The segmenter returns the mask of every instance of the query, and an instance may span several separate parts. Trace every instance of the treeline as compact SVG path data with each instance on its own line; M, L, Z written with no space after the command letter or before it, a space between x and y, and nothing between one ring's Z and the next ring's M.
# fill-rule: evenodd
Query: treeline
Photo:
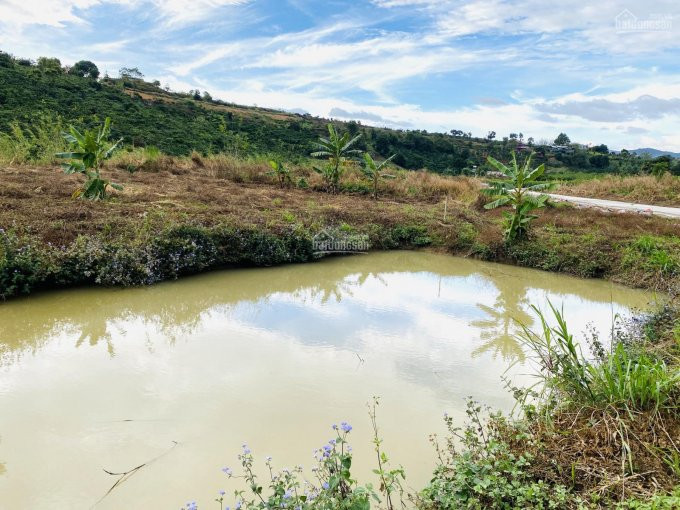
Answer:
M114 137L122 137L128 147L153 146L170 155L186 155L194 151L204 154L228 152L238 155L274 155L294 162L307 158L315 140L325 132L327 119L255 107L245 107L215 99L206 91L193 90L186 93L171 92L157 81L147 83L138 68L121 68L118 77L101 76L96 64L85 60L65 68L57 58L41 58L35 62L0 52L0 135L20 131L30 133L38 118L59 119L60 123L90 128L100 124L105 117L112 117ZM351 120L343 125L352 134L363 133L358 148L385 157L397 153L394 162L405 169L425 169L444 174L478 174L490 169L486 165L488 155L507 162L513 152L536 152L537 160L554 169L629 174L669 171L680 174L680 163L667 157L652 159L629 154L612 154L605 150L570 144L565 152L545 144L535 144L530 137L525 143L522 135L513 134L497 141L493 132L481 139L456 129L446 133L429 133L423 130L399 130L369 127Z

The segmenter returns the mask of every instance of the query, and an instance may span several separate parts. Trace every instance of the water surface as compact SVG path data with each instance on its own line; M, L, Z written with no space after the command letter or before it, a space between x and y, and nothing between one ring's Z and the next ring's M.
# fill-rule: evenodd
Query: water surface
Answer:
M577 279L543 272L420 252L394 252L325 260L316 264L215 272L147 288L125 289L77 289L37 295L0 305L0 508L178 508L191 498L211 509L217 489L232 490L219 468L234 465L241 444L247 442L257 456L273 455L276 466L312 465L312 451L331 437L330 425L345 420L351 422L357 474L370 480L373 456L365 404L374 394L383 398L378 414L385 447L393 460L406 468L409 486L420 488L429 479L435 459L427 436L443 432L442 413L461 418L466 395L506 411L513 405L500 377L513 362L509 375L519 382L529 378L521 349L514 338L513 318L530 324L529 303L545 304L546 297L564 308L574 333L583 332L590 322L606 333L615 314L647 306L649 295L601 281ZM103 471L122 472L154 459L101 500L117 479Z

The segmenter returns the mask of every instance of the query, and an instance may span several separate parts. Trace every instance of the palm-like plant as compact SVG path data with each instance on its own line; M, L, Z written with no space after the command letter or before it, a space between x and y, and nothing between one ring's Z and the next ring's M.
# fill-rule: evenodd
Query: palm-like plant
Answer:
M512 205L513 213L505 213L505 237L507 242L512 242L525 236L532 220L537 217L530 212L545 206L548 196L538 193L554 188L554 183L537 181L545 173L545 165L541 164L536 169L531 169L532 153L520 167L518 163L514 152L510 168L490 156L487 159L490 164L509 178L509 180L495 183L489 188L482 190L482 192L495 198L493 202L485 205L485 209L493 209L507 205Z
M276 175L279 182L279 184L282 188L292 181L291 180L290 170L284 166L282 162L278 160L270 160L269 163L272 169L272 171L268 173L271 175Z
M351 139L348 131L341 136L330 122L327 127L329 132L329 138L320 137L318 142L315 143L317 150L310 155L314 157L328 158L328 163L325 169L314 168L315 171L321 174L332 192L337 192L340 178L345 161L351 156L360 154L363 151L351 148L358 140L362 136L360 134Z
M363 154L365 164L362 168L363 173L372 181L373 193L373 198L378 198L378 184L380 178L394 178L395 176L389 174L385 174L383 170L397 154L393 155L379 164L376 163L368 152Z
M122 142L122 138L111 145L108 140L111 128L111 119L107 117L103 125L97 130L86 130L83 134L71 125L68 133L64 133L64 138L74 148L72 152L57 153L55 157L72 160L61 165L66 174L81 173L85 175L86 181L82 187L74 191L73 198L81 197L92 200L106 199L108 185L118 190L123 190L122 186L101 178L100 170L105 160L109 159Z

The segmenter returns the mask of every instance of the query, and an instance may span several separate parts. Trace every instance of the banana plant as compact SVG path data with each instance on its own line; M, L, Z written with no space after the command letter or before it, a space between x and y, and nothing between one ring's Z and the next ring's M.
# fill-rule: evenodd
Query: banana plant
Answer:
M101 127L96 130L87 130L82 133L70 125L69 132L62 134L72 148L71 152L56 153L56 157L71 160L61 165L65 174L82 173L86 179L84 185L73 192L73 198L83 198L91 200L102 200L108 197L106 189L110 186L115 189L121 191L124 187L101 177L101 169L105 161L109 159L122 142L123 138L112 144L108 141L111 128L111 120L108 116Z
M285 167L281 161L277 160L270 160L269 164L273 170L268 173L271 175L275 175L279 182L280 187L284 187L291 182L290 171Z
M351 149L361 136L360 134L350 139L350 135L347 131L342 136L338 133L333 125L330 122L327 126L329 133L329 138L320 137L318 142L315 142L317 150L311 153L311 157L328 158L328 163L325 168L321 169L314 167L314 170L322 175L328 186L331 192L337 192L341 175L344 169L343 166L349 157L360 154L363 151L356 149Z
M378 186L380 178L395 178L395 176L383 172L383 169L396 157L396 153L379 164L376 163L368 152L364 152L364 166L362 167L362 171L366 177L368 177L372 182L373 193L373 198L377 200L378 194Z
M513 212L504 212L504 234L507 242L513 242L527 235L530 224L537 216L530 214L534 210L544 207L549 197L540 193L554 188L555 184L551 182L539 182L538 179L545 173L545 165L543 164L531 170L531 161L533 157L533 153L527 158L523 165L519 165L515 154L513 153L511 166L507 166L491 157L487 157L488 163L509 178L508 180L495 183L488 188L481 191L485 194L492 196L495 200L485 205L485 209L493 209L507 205L511 205Z

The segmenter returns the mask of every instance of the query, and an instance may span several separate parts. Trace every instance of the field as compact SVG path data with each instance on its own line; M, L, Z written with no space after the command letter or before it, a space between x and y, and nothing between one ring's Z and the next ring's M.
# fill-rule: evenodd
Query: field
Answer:
M471 178L438 176L421 172L405 172L383 183L379 200L372 199L365 184L352 169L348 170L341 193L327 194L317 174L304 167L293 167L294 184L281 189L263 161L226 157L204 158L196 155L192 158L161 158L134 174L124 170L126 160L112 161L104 174L125 187L108 201L96 202L70 198L80 178L64 175L58 167L17 166L1 168L0 207L4 240L5 297L47 287L86 283L113 285L147 283L230 264L262 265L311 260L311 238L326 227L351 234L367 234L374 249L423 248L588 277L601 277L635 286L665 290L676 288L680 277L680 243L678 223L666 219L625 215L614 216L562 206L542 210L528 239L511 245L504 243L501 226L501 210L485 211L477 180ZM152 275L139 267L168 266L167 258L178 249L184 254L171 268ZM184 266L187 244L200 261ZM268 242L284 242L275 252L266 247ZM210 247L210 257L201 253L204 240ZM24 272L28 273L24 280L11 276ZM228 241L219 231L230 230ZM87 259L88 270L81 268ZM115 258L115 272L110 265Z
M574 183L562 184L559 188L558 193L569 195L625 201L645 204L675 207L680 207L680 177L667 174L661 177L647 176L630 176L624 177L609 175Z

